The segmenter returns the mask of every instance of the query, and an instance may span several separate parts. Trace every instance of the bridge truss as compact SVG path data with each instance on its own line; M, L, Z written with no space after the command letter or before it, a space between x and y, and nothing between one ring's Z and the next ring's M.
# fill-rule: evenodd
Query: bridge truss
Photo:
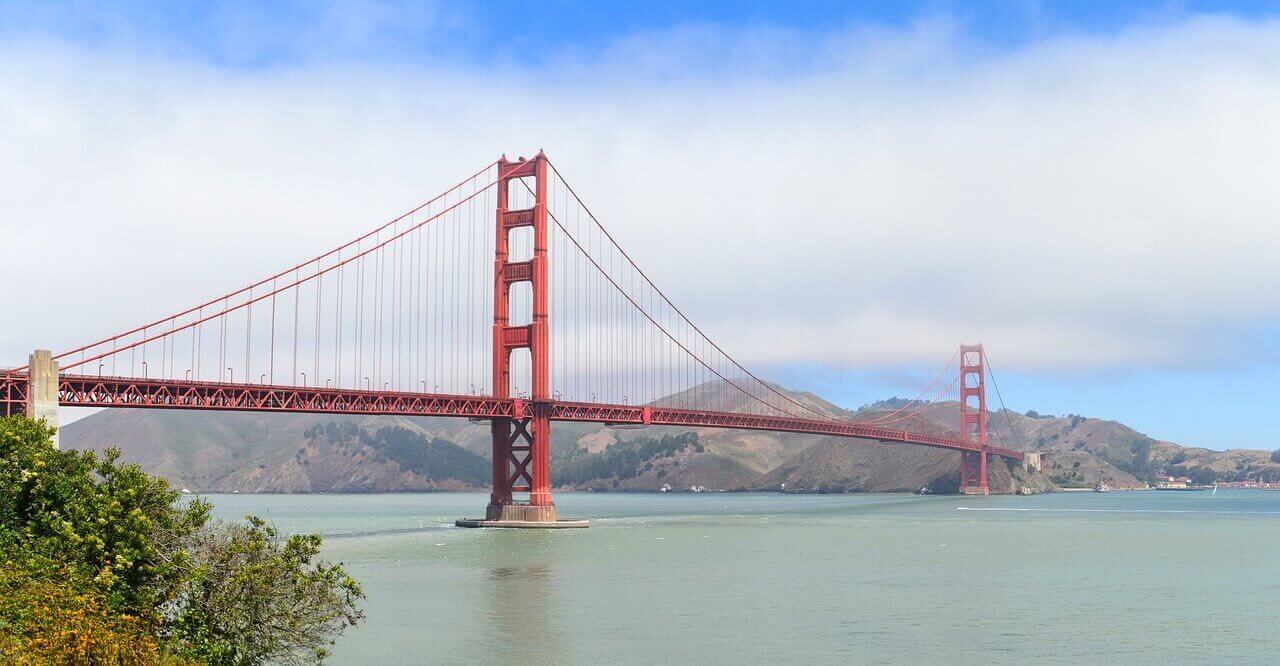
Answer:
M617 244L544 154L532 158L496 161L436 197L349 243L247 286L138 327L0 373L0 412L37 414L41 394L64 406L442 416L489 420L492 429L493 489L486 518L493 521L554 522L548 440L552 421L724 428L816 434L935 447L959 452L962 490L986 494L988 456L1020 461L1022 452L988 444L983 347L963 345L953 357L956 373L943 372L919 396L899 408L855 417L794 396L750 372L690 321ZM958 428L945 433L906 430L926 409L958 391Z

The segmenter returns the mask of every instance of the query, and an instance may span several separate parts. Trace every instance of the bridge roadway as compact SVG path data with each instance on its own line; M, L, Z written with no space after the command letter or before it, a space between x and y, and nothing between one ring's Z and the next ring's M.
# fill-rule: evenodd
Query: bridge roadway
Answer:
M519 419L532 415L533 404L518 398L289 386L163 379L146 379L65 374L59 377L59 404L63 406L350 414L372 414L477 418L505 417ZM627 425L687 426L827 435L925 446L960 451L980 452L982 446L975 441L872 426L849 421L798 418L684 409L662 406L637 406L553 401L549 403L551 420ZM0 371L0 413L24 413L28 388L26 373ZM987 453L1020 462L1024 454L1014 449L990 446Z

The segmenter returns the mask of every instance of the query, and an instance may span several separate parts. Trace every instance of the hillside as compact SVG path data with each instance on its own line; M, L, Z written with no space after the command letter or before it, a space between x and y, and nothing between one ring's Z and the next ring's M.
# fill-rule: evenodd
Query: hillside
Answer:
M753 489L808 493L841 492L912 492L925 488L934 493L955 493L959 487L958 454L943 450L895 443L865 442L853 447L843 438L828 437L800 452L752 484ZM1050 489L1051 485L1045 475L1028 473L1018 464L1007 465L999 458L989 462L988 481L993 493L1014 493L1025 487L1037 493ZM885 426L939 435L954 435L958 403L931 404L922 414ZM896 412L905 402L892 399L845 415L859 422L901 418L911 412Z
M1146 487L1148 481L1161 473L1192 477L1202 484L1218 481L1280 481L1280 464L1272 461L1268 451L1240 449L1215 451L1154 439L1119 422L1076 415L1058 416L1003 411L990 414L989 439L994 444L1043 453L1046 473L1057 487L1094 487L1101 481L1114 488ZM954 423L958 403L942 402L930 406L921 417L936 425ZM885 402L863 408L856 413L858 418L892 409L895 403Z
M1151 438L1119 422L1072 415L1060 417L1030 414L1002 413L993 415L1003 433L1012 431L1024 446L1044 453L1047 461L1046 471L1058 486L1093 486L1101 479L1113 487L1141 485L1161 473L1190 476L1201 484L1217 481L1280 481L1280 464L1272 462L1268 451L1237 449L1214 451ZM1007 434L1002 441L1013 441Z
M402 465L349 447L341 447L306 436L310 429L333 423L349 424L369 434L390 426L404 429L429 439L445 441L487 459L490 445L489 425L466 420L428 417L350 416L224 412L190 412L119 409L99 412L62 428L63 447L98 450L114 444L123 448L124 458L191 490L226 492L320 492L433 489L421 476L404 476ZM638 463L645 470L619 470L619 475L602 478L568 478L560 473L574 463L588 469L594 456L605 457L611 449L639 446L634 440L680 435L689 429L655 427L639 430L609 428L596 424L557 423L552 434L552 481L561 488L605 490L657 490L665 483L681 489L696 486L720 489L743 489L790 457L825 438L817 436L707 429L698 431L698 450L676 451ZM313 483L293 458L305 449L310 469L348 470L349 477L343 482L328 473L322 483ZM805 394L793 394L832 415L844 413L840 408ZM707 402L722 402L721 387L705 386L698 393ZM696 406L693 392L668 396L669 403ZM451 488L460 486L461 479L436 479ZM473 487L487 487L487 478ZM355 469L357 464L368 464L368 469Z
M488 424L458 419L410 417L162 411L119 409L100 412L62 428L65 447L97 450L118 444L127 459L181 487L210 492L375 492L470 489L488 486ZM808 492L954 491L958 485L957 454L924 447L798 434L664 427L641 429L608 428L599 424L556 424L552 438L552 481L560 489L611 491L686 490L690 488ZM1280 467L1263 451L1236 450L1217 452L1155 440L1117 422L1074 416L1058 417L1000 412L991 415L990 439L995 444L1044 453L1046 470L1038 475L993 460L989 479L994 492L1044 491L1059 487L1092 487L1101 481L1115 488L1141 488L1152 475L1162 471L1228 480L1280 480ZM874 420L892 413L903 401L885 401L850 412L808 393L788 394L821 414L857 420ZM899 427L942 434L954 431L957 403L935 403ZM686 406L724 403L724 385L709 384L661 401Z

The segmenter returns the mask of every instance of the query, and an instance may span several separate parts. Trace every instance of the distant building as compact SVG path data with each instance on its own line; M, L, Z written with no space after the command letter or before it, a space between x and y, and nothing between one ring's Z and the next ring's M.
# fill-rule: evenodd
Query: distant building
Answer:
M1162 475L1156 479L1156 489L1186 489L1190 487L1191 483L1191 479L1187 477L1180 477L1174 476Z

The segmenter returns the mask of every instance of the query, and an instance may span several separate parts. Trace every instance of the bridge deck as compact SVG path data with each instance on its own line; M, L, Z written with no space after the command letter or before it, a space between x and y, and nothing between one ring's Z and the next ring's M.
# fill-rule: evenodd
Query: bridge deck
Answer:
M531 406L524 400L484 396L375 391L176 380L89 376L65 374L60 377L59 404L69 406L117 408L190 409L246 411L406 415L473 418L518 417L528 414ZM553 401L550 405L551 420L621 424L704 427L816 434L918 445L961 451L980 451L979 444L956 438L875 427L850 421L812 419L706 411L656 406L633 406ZM0 373L0 413L21 411L26 401L27 381L25 373ZM1012 449L989 446L991 454L1014 460L1023 460L1022 452Z

